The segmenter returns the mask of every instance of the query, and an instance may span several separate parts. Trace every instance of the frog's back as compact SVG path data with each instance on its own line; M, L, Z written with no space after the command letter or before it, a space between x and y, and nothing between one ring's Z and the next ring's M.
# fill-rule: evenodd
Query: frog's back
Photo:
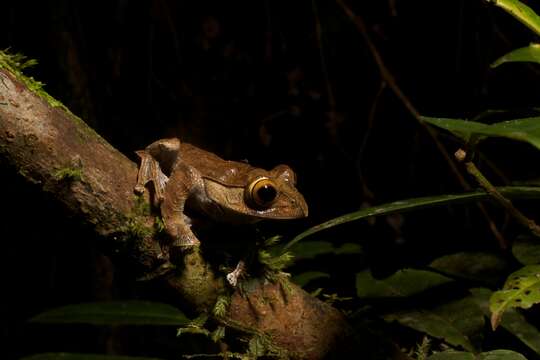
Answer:
M199 148L188 143L181 143L179 160L194 168L200 173L202 177L230 186L244 187L248 173L255 168L244 162L229 161L221 158L215 154Z

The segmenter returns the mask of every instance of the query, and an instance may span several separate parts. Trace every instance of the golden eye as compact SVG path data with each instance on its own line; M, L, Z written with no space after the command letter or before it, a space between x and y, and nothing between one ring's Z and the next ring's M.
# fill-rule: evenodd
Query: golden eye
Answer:
M259 208L267 208L274 202L278 195L278 191L275 184L271 179L264 177L254 180L248 187L246 194L247 201L252 205Z

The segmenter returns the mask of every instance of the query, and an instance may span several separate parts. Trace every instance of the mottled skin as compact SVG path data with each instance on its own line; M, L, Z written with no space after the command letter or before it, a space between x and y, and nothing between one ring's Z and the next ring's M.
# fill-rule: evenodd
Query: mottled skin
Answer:
M268 171L251 166L245 162L226 161L213 154L186 143L182 143L176 138L157 140L144 150L136 152L142 158L135 190L139 193L144 192L146 183L153 181L156 199L160 206L166 231L173 239L173 246L192 246L200 243L190 228L189 219L185 214L186 207L203 214L216 221L235 223L249 223L264 219L293 219L307 216L308 210L305 200L295 187L296 179L293 171L287 165L279 165Z

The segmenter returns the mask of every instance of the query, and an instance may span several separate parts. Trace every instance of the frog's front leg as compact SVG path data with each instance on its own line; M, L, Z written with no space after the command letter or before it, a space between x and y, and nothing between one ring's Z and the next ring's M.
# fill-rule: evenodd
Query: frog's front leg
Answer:
M165 188L164 197L161 206L161 213L167 233L173 238L173 242L172 246L179 247L194 246L200 243L192 231L187 217L184 213L185 204L189 196L202 184L202 180L199 174L193 169L180 163L173 171Z

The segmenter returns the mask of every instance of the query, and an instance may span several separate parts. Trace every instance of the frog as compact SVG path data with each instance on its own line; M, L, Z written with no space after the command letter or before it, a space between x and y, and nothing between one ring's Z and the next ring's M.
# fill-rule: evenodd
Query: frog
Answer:
M143 150L135 151L140 158L140 166L134 191L138 194L144 194L149 183L153 184L154 201L160 210L165 230L172 240L171 247L190 248L199 246L200 242L191 229L191 219L187 214L193 211L217 222L236 224L247 224L266 219L282 220L308 217L308 206L303 196L296 187L297 180L294 172L289 166L281 164L270 170L254 167L246 162L225 160L215 154L188 143L182 142L177 138L167 138L155 141Z

